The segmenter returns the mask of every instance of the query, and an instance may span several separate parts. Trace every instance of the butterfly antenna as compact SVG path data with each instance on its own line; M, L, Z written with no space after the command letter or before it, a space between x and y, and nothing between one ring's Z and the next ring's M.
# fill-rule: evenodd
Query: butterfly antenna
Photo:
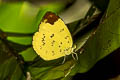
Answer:
M62 64L64 64L66 59L66 56L64 56L64 58L62 62Z

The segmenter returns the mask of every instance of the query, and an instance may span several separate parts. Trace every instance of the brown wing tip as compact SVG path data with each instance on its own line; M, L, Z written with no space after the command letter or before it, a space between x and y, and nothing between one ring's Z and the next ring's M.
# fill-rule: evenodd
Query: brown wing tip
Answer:
M56 22L58 20L59 16L58 17L55 13L49 12L47 12L43 18L43 20L41 21L47 20L46 23L49 23L53 25L55 21Z

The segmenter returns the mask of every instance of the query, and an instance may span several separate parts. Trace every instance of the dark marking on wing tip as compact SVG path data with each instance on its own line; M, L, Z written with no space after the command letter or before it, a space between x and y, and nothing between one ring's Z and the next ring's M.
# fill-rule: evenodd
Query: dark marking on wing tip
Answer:
M47 12L43 18L42 21L47 20L46 23L49 23L53 25L55 21L56 22L58 20L59 16L58 17L55 13L49 12Z

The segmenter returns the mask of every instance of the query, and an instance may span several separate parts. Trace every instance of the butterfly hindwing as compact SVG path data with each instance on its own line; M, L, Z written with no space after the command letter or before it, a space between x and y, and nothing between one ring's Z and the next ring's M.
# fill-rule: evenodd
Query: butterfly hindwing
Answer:
M70 54L71 52L73 43L71 35L67 27L61 19L53 13L49 12L43 17L43 19L40 25L39 26L39 31L35 33L35 35L33 37L33 47L37 54L45 60L51 60L59 58Z

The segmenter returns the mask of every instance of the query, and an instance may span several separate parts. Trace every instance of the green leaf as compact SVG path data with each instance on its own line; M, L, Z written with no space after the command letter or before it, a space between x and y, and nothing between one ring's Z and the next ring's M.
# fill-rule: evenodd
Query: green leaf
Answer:
M61 11L63 8L64 10L65 4L61 2L57 3L58 2L54 3L49 3L45 5L41 6L40 7L41 10L44 10L45 9L49 11L57 12L57 13Z
M92 30L88 32L82 36L77 39L74 45L76 45L76 47L75 51L77 51L82 48L87 41L90 37L92 33L94 30L93 28Z
M24 75L23 74L23 73L19 65L20 64L17 64L15 69L11 77L11 80L26 80Z
M107 13L105 14L110 14L110 13L112 14L104 17L103 18L100 24L99 25L97 31L96 29L96 34L93 34L88 40L84 47L84 50L82 54L80 55L79 56L78 66L79 68L79 72L82 73L86 72L93 67L96 63L98 61L106 56L115 50L120 47L120 25L119 20L120 22L120 15L119 17L120 12L120 8L117 7L120 7L120 5L117 3L120 3L120 1L111 0L107 10ZM114 12L113 10L114 7ZM111 13L112 12L114 13Z
M8 80L6 79L14 80L18 79L16 80L26 80L24 75L23 74L22 70L21 69L20 64L18 64L19 62L16 57L12 56L14 55L12 49L11 51L12 47L9 45L7 45L7 42L3 40L2 42L0 39L0 80Z
M8 52L10 51L6 49L6 45L4 44L2 40L0 40L0 64L1 66L4 62L5 61L11 57L11 56Z
M42 68L36 67L29 67L30 73L31 71L31 76L32 76L34 80L36 79L40 79L38 78L42 79L40 78L48 72L46 71L52 68L51 66L47 67L40 67Z
M5 32L24 33L31 33L35 31L36 29L33 27L35 22L36 16L39 10L40 9L38 9L35 7L34 7L30 4L26 2L21 2L23 3L5 3L0 5L0 19L1 17L0 22L0 29L1 29Z
M65 77L66 74L69 73L70 69L74 64L73 61L67 61L66 63L58 66L54 66L50 65L45 67L30 67L29 69L34 80L40 79L43 80L52 80L57 79L63 77Z
M12 41L12 42L24 45L31 45L32 41L32 37L7 37L7 40Z
M14 71L14 70L17 64L16 61L17 60L13 57L12 57L8 59L2 64L0 64L0 80L4 80L6 77L6 79L10 77Z
M29 48L19 53L21 56L22 54L22 58L23 57L25 61L32 61L36 58L34 57L37 57L37 55L33 49L32 47Z

